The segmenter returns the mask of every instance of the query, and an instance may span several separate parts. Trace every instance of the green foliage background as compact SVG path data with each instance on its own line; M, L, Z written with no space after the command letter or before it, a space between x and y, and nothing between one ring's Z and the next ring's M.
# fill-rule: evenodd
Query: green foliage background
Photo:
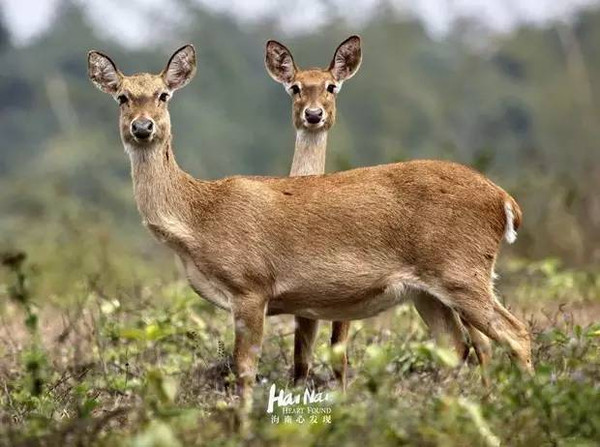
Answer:
M525 222L517 250L528 257L558 256L576 264L600 259L598 240L600 225L599 101L600 65L596 56L600 43L600 9L583 10L572 23L551 23L542 28L524 26L504 36L487 33L478 22L460 21L445 39L432 39L419 22L399 17L384 8L358 29L338 19L308 35L284 36L271 21L245 26L226 16L211 13L182 0L180 6L186 10L187 22L171 27L150 16L163 36L153 44L135 51L97 34L75 2L64 1L54 23L45 34L23 48L13 46L4 27L0 33L0 136L0 227L5 239L13 240L24 226L43 224L48 213L72 199L115 216L117 227L132 229L138 220L131 198L127 164L118 136L115 102L92 87L86 76L86 52L93 47L109 53L125 73L161 70L172 50L186 41L197 45L199 69L197 78L176 97L171 107L178 160L184 168L198 177L213 178L237 174L286 175L291 160L293 136L288 95L266 75L263 65L264 42L275 36L290 46L299 66L326 66L338 42L356 31L363 37L364 63L358 75L344 86L338 101L339 119L330 136L328 170L335 170L416 158L446 158L476 166L514 194L525 210Z

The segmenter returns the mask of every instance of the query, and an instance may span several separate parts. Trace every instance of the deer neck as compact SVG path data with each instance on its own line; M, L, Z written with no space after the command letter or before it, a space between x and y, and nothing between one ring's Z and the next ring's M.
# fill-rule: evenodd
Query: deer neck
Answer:
M172 149L171 139L169 137L166 142L157 146L143 149L127 149L131 160L131 171L135 198L139 211L148 226L164 227L165 221L173 220L184 223L190 216L189 202L186 198L193 194L195 199L199 198L197 194L203 190L202 183L197 181L180 169L175 160Z
M310 132L303 130L298 130L296 134L295 148L290 175L291 176L299 176L321 174L325 173L325 167L327 140L327 131Z

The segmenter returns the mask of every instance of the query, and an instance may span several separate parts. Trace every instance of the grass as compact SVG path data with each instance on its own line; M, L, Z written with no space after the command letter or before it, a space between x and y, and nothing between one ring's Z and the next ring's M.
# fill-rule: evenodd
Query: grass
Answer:
M266 413L271 384L290 393L305 393L292 388L290 380L293 340L291 318L271 318L267 325L252 416L252 436L239 440L233 429L235 399L230 356L233 340L231 317L196 296L177 276L172 258L150 259L127 249L92 225L80 234L72 234L46 247L33 243L28 258L16 252L4 254L0 283L0 445L213 446L247 445L302 446L342 445L509 446L591 446L600 443L600 275L597 270L571 270L552 259L537 262L509 259L502 267L501 291L517 314L528 320L534 336L535 377L525 376L512 366L501 348L496 348L490 369L491 387L483 388L477 367L466 365L459 369L451 352L434 344L413 308L407 305L392 310L377 318L353 323L350 343L351 379L347 395L338 393L330 366L338 354L328 347L329 326L322 325L309 387L334 401L291 406L304 417L300 424L296 412L288 423L282 408Z

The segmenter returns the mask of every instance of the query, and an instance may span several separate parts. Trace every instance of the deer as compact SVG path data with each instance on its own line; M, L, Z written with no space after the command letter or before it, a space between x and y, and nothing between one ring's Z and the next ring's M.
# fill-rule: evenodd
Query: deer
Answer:
M282 85L292 100L292 123L296 132L295 146L290 176L325 174L325 165L328 133L336 121L336 100L344 82L354 76L359 70L362 60L361 38L354 34L339 44L327 68L301 69L295 62L291 52L285 45L275 40L267 40L265 52L265 66L269 76ZM488 338L468 323L461 320L458 314L426 291L415 294L414 304L420 316L439 343L450 342L459 358L465 362L471 348L464 334L466 329L483 371L491 357L491 346ZM294 380L295 384L306 381L309 372L312 352L318 329L318 321L296 315L295 319L294 368ZM333 321L332 325L331 345L341 351L340 362L333 366L334 374L343 392L347 389L347 345L351 321Z
M287 92L292 98L292 122L296 131L296 136L290 176L301 176L325 173L325 167L328 132L335 123L336 115L336 95L341 89L343 82L353 77L359 69L362 59L360 36L351 36L338 46L328 67L324 69L300 69L295 63L290 50L284 45L274 40L270 40L266 43L265 58L265 66L269 75L276 81L282 84ZM312 353L318 330L318 320L295 316L294 349L294 373L293 378L296 385L306 381L310 367ZM333 366L334 375L345 393L347 383L347 344L350 327L350 321L332 321L331 345L341 349L341 358Z
M180 257L189 284L200 296L233 314L234 362L241 427L247 426L266 316L288 314L319 320L343 321L368 318L401 303L414 292L427 291L492 340L505 346L518 366L532 374L531 339L526 325L503 306L493 293L493 271L502 238L512 240L521 221L521 210L510 195L481 174L468 167L447 161L419 160L354 169L330 174L290 177L233 176L215 180L197 180L177 165L168 106L175 92L188 84L196 72L196 51L190 43L175 51L161 72L124 75L109 56L95 50L88 52L88 75L93 84L118 101L120 138L130 161L134 197L145 228Z

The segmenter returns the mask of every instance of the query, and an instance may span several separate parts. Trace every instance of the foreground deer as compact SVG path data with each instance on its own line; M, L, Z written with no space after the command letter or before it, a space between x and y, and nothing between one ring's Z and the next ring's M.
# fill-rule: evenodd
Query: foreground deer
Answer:
M289 49L279 42L271 40L266 43L265 62L268 74L276 81L282 84L292 99L292 122L296 130L296 141L290 176L298 176L324 173L328 132L335 123L336 115L336 97L342 86L343 82L355 75L359 68L362 60L361 43L359 36L351 36L338 46L328 68L303 70L297 66ZM438 341L450 340L460 358L465 359L469 352L469 345L465 338L462 322L457 314L433 296L424 291L413 293L416 308ZM318 320L295 316L296 325L294 351L294 382L305 380L308 374L313 349L318 327ZM343 391L346 387L347 365L347 343L350 325L350 321L333 321L332 327L331 345L340 345L343 349L340 365L334 365L334 374L341 384ZM480 363L484 367L492 354L488 338L469 324L465 323Z
M261 348L265 315L287 313L312 319L345 320L368 318L398 303L415 292L426 291L462 316L466 321L492 339L506 345L521 367L532 372L530 338L527 328L495 299L492 284L493 267L502 238L512 239L520 221L520 210L512 198L486 178L465 166L441 161L418 161L377 166L328 175L287 178L233 177L215 181L196 180L179 168L173 155L170 117L167 106L173 92L187 84L196 72L196 55L191 44L176 50L162 73L124 76L108 56L92 50L88 56L89 75L94 84L118 100L120 112L119 127L124 147L130 158L135 198L146 228L178 254L184 264L190 286L205 298L233 313L235 328L234 356L243 415L249 411L258 355Z

